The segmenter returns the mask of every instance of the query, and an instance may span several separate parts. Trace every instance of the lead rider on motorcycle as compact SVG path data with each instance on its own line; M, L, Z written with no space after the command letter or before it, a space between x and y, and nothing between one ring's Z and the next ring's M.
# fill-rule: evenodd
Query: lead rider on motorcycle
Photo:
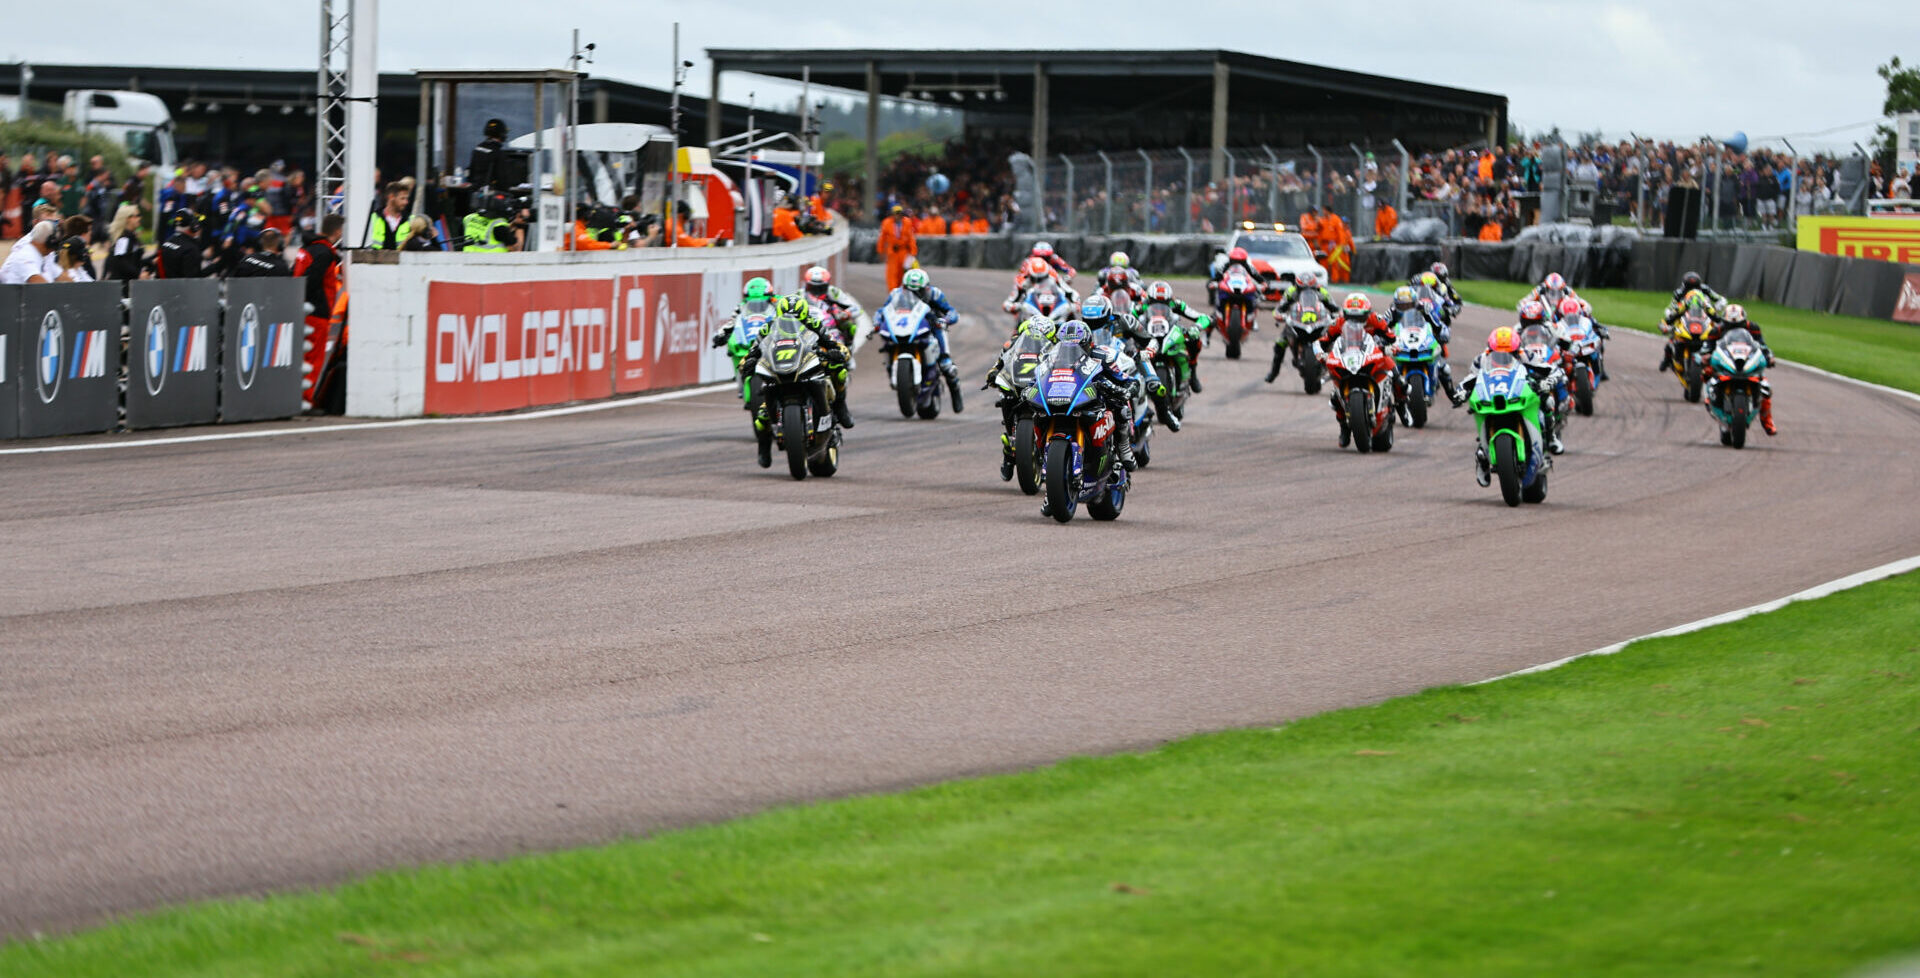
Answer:
M773 316L777 319L792 319L813 332L817 338L820 361L825 365L833 388L831 409L835 419L845 429L855 426L846 402L847 369L851 355L849 349L827 333L804 294L795 293L781 297L773 306ZM763 469L771 466L772 431L759 420L765 394L759 384L750 382L749 410L753 412L758 443L758 463ZM761 356L761 347L756 343L743 358L740 369L742 376L752 378Z
M1747 313L1741 304L1728 304L1720 320L1710 330L1699 354L1704 362L1711 362L1714 349L1726 332L1737 329L1745 329L1759 345L1768 367L1773 368L1777 362L1775 356L1764 340L1761 327L1747 318ZM1772 415L1770 383L1763 379L1759 383L1761 394L1759 412L1762 428L1769 437L1778 434ZM1703 400L1713 404L1717 382L1708 377L1703 388Z
M1520 356L1519 330L1511 325L1495 329L1489 336L1486 350L1472 362L1469 376L1460 383L1461 397L1453 401L1454 408L1462 407L1477 382L1490 354L1498 352L1511 355L1526 368L1540 401L1541 416L1533 422L1535 431L1551 432L1552 424L1547 416L1555 390L1563 380L1557 367L1540 369ZM1476 478L1481 487L1490 485L1491 473L1485 447L1476 447ZM1550 454L1559 454L1561 449L1558 437L1548 433Z
M1105 407L1115 416L1114 436L1116 455L1125 469L1130 472L1138 468L1132 447L1133 419L1131 389L1134 378L1130 371L1131 364L1123 352L1113 345L1097 345L1091 342L1092 329L1084 322L1075 321L1061 325L1057 333L1059 347L1072 343L1082 347L1089 358L1101 364L1102 368L1094 383ZM1096 297L1089 297L1088 303L1094 302Z

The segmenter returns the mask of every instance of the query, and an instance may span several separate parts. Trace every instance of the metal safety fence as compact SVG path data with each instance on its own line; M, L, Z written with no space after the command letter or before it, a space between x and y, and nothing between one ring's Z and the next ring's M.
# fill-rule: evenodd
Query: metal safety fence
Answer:
M1265 146L1221 150L1217 168L1211 150L1197 149L1103 151L1049 158L1043 180L1043 229L1055 233L1215 233L1249 222L1293 224L1319 206L1339 215L1357 239L1372 236L1378 207L1389 203L1404 210L1408 156L1397 142L1381 151L1356 146L1279 149Z

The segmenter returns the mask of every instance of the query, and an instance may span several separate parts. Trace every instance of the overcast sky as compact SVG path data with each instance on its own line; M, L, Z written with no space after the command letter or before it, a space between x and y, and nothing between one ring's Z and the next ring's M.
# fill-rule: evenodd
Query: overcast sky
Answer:
M1869 135L1885 90L1872 69L1892 55L1920 62L1920 13L1910 0L1683 2L1651 0L1484 0L1455 4L1386 0L1318 4L1116 0L1099 4L986 1L938 5L858 0L819 5L711 0L684 3L655 0L460 0L383 0L379 56L381 69L546 67L563 64L574 26L598 46L595 74L665 89L670 82L672 21L681 20L682 57L695 61L688 90L704 96L708 82L705 47L1055 47L1214 48L1233 37L1235 50L1507 94L1511 118L1521 126L1688 139L1743 130L1755 139L1785 135L1798 147L1842 145ZM76 29L73 6L35 3L8 16L0 56L51 63L312 67L317 55L318 3L311 0L236 5L230 0L170 0L165 4L112 5L114 24ZM735 102L754 89L764 103L784 89L765 79L729 74L722 95ZM1282 26L1297 26L1304 36L1289 38ZM807 16L808 7L835 11Z

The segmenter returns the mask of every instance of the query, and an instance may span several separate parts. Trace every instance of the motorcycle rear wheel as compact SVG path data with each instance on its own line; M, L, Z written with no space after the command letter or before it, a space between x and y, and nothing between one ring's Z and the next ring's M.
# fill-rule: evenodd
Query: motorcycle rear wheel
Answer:
M1048 443L1045 453L1045 479L1047 498L1050 514L1058 523L1068 523L1074 518L1078 505L1077 486L1073 485L1071 466L1071 443L1064 439L1054 439Z
M1683 378L1684 386L1683 394L1686 401L1692 403L1697 403L1701 400L1702 366L1697 356L1689 356L1685 366Z
M1546 500L1548 488L1548 472L1542 471L1536 475L1534 482L1524 487L1521 491L1521 497L1524 502L1531 503L1541 503Z
M1372 412L1367 408L1367 398L1364 390L1356 390L1349 393L1346 400L1346 421L1353 445L1356 451L1363 454L1370 453L1373 449L1373 439L1371 429Z
M1428 400L1427 380L1424 373L1415 372L1409 379L1409 401L1408 405L1411 427L1418 429L1426 427L1428 419Z
M1504 502L1511 507L1518 507L1522 500L1521 474L1518 456L1518 441L1509 432L1495 434L1489 449L1496 459L1494 465Z
M1034 429L1034 421L1024 418L1016 422L1013 439L1016 478L1021 491L1028 495L1036 495L1040 490L1040 475Z
M1088 515L1098 521L1112 521L1119 517L1124 507L1127 491L1125 487L1109 486L1100 497L1087 502Z
M799 404L786 404L783 411L782 438L791 476L797 480L804 480L808 474L808 455L809 431L804 407Z
M1572 388L1575 411L1582 416L1589 416L1593 415L1594 389L1593 376L1589 367L1584 362L1574 366Z

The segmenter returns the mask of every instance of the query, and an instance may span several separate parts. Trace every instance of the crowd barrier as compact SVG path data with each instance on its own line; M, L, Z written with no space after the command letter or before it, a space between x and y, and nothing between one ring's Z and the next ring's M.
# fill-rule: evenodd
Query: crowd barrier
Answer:
M467 254L420 252L354 252L350 276L352 321L347 373L347 413L354 416L399 417L488 413L719 381L733 376L725 351L712 348L709 339L734 311L747 278L764 275L781 292L798 290L803 269L819 263L842 273L850 234L842 221L833 234L780 243L715 249L651 249L587 252Z
M1760 300L1811 311L1884 319L1893 318L1908 274L1920 274L1920 265L1829 255L1764 243L1695 241L1658 238L1583 244L1536 240L1491 243L1460 241L1421 245L1367 243L1356 246L1355 281L1399 281L1436 261L1445 261L1459 278L1536 282L1557 270L1576 287L1613 287L1666 291L1675 286L1687 270L1697 271L1729 297Z
M294 279L194 280L0 286L0 438L26 438L215 423L289 418L301 411L304 284Z
M1063 259L1077 268L1097 271L1114 251L1126 251L1133 266L1168 275L1205 275L1214 252L1227 239L1224 234L1165 235L1104 235L1026 233L1010 234L918 237L918 261L925 266L1006 269L1010 278L1019 260L1028 256L1035 241L1048 241ZM865 228L854 231L851 242L851 260L868 264L881 261L876 253L877 229Z

